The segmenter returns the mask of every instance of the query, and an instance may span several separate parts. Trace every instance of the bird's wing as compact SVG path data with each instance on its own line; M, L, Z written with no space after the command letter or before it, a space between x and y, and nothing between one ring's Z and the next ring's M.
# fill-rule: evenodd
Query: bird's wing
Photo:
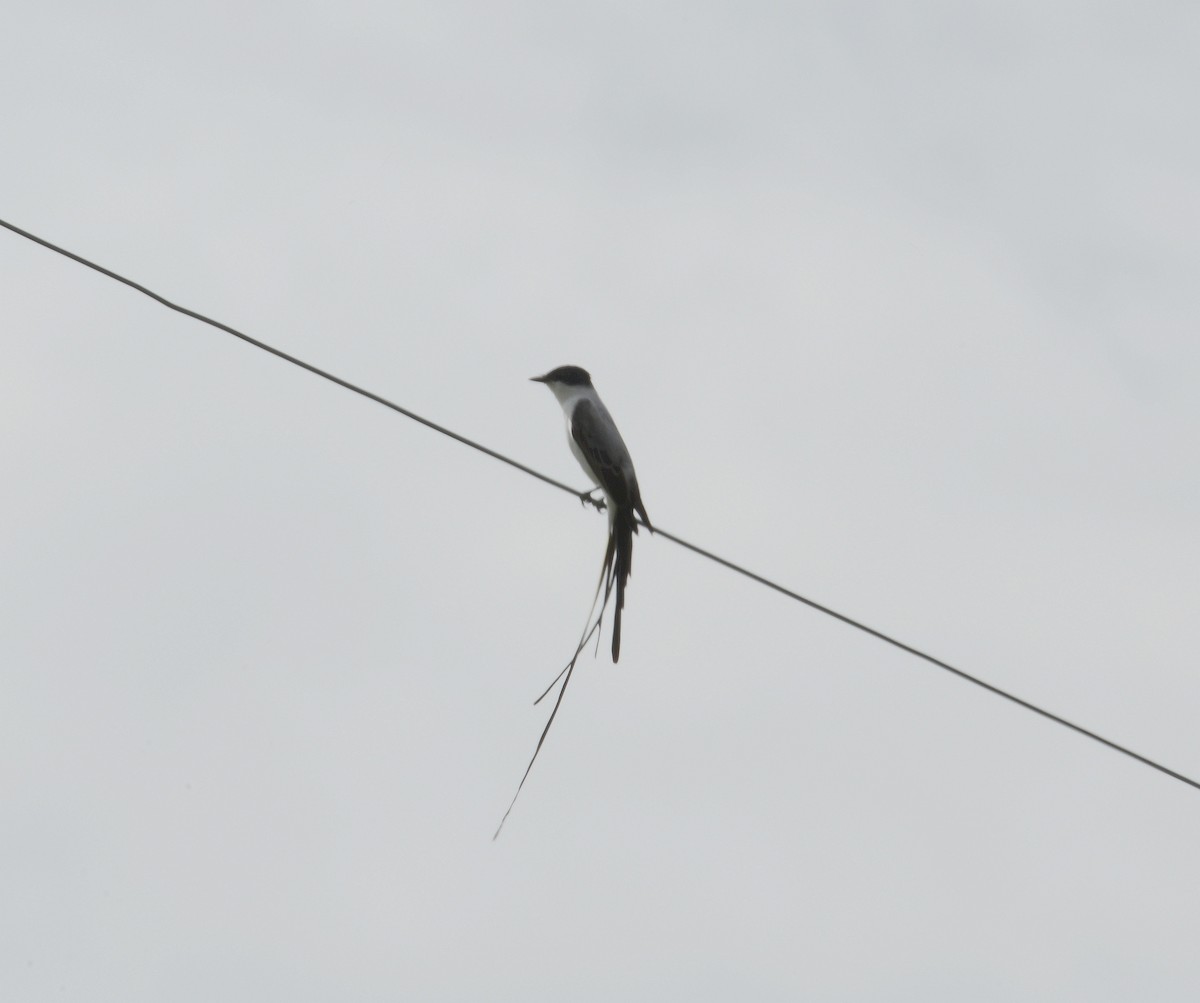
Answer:
M627 507L631 502L630 482L633 478L632 467L620 436L610 418L590 400L582 400L575 407L571 416L570 433L592 470L600 485L618 507Z

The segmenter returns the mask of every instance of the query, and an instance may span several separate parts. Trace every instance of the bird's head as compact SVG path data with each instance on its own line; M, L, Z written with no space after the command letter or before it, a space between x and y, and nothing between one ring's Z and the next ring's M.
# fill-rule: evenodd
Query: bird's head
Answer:
M533 381L542 383L548 387L562 406L567 407L570 402L593 391L589 373L580 367L567 365L552 370L544 375L531 378Z
M532 381L545 384L552 390L558 388L583 387L591 385L591 378L589 373L580 367L571 365L558 367L541 376L531 378Z

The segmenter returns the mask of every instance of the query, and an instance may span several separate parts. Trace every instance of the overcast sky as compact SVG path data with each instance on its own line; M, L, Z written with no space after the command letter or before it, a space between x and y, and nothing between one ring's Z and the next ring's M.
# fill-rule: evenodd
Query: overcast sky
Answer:
M582 489L555 400L527 377L568 362L589 368L631 448L653 522L1187 774L1200 778L1200 235L1200 6L1175 2L471 3L349 2L334 4L24 3L5 19L0 216ZM1200 793L657 538L638 536L619 665L587 657L501 839L490 841L546 718L531 702L571 655L604 549L604 520L552 488L1 230L4 365L0 369L0 998L138 1003L448 1000L1194 1001L1200 991Z

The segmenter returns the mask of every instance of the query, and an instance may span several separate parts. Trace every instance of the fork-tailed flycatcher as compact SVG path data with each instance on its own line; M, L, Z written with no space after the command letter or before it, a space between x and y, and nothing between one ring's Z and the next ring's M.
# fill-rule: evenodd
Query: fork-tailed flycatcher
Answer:
M589 373L578 366L562 366L531 380L543 383L553 392L564 412L571 451L587 475L605 495L609 522L609 539L602 578L606 581L605 597L615 587L615 603L611 654L614 664L619 660L621 623L625 587L631 571L632 535L638 531L637 515L654 532L641 499L634 467L628 450L610 414L593 387Z

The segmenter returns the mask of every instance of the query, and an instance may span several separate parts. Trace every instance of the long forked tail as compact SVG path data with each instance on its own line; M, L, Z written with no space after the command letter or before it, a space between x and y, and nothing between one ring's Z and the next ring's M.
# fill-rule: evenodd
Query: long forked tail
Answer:
M597 635L598 646L603 617L615 586L616 592L612 652L614 664L619 659L621 611L624 599L624 589L631 570L632 536L637 530L632 512L614 514L604 558L591 608L582 634L570 661L533 703L538 704L562 681L554 706L539 738L537 745L515 793L493 837L497 838L514 806L538 756L564 697L577 661L593 634ZM604 597L594 621L592 617L602 589Z
M610 586L615 586L614 616L611 653L613 662L617 663L619 659L622 612L624 603L624 591L631 572L633 540L633 534L636 530L633 512L628 510L614 512L610 535L609 549L612 556Z
M564 697L577 661L593 635L597 634L597 647L604 613L611 594L614 572L614 537L611 532L592 603L584 628L572 657L565 667L535 701L535 705L539 704L562 679L562 684L549 717L539 738L537 745L515 793L493 836L493 840L497 839L520 794L544 743ZM592 618L603 587L604 597L599 614Z

